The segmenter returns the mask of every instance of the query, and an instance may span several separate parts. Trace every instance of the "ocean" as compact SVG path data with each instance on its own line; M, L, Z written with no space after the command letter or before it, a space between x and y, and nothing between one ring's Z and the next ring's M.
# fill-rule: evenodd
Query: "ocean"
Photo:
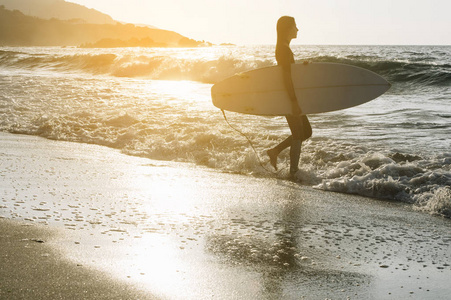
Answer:
M39 136L54 140L60 140L101 145L121 150L125 154L158 160L190 163L223 172L259 177L287 178L289 162L288 151L283 152L279 158L280 172L271 171L265 152L290 134L284 117L263 117L226 112L229 122L245 134L255 148L255 152L245 138L226 123L220 110L212 105L210 91L213 84L237 73L257 68L275 65L274 46L261 46L223 46L200 48L136 48L88 49L53 47L0 47L0 131ZM291 46L297 61L345 63L365 68L377 73L389 81L393 86L386 94L361 106L339 111L308 116L313 128L313 136L302 145L300 170L298 174L299 184L327 191L345 193L412 204L414 209L451 218L451 46Z

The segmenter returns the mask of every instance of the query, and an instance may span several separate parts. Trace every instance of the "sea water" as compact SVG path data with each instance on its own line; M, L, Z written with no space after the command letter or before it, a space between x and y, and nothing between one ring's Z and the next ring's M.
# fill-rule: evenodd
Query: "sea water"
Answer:
M210 91L212 84L240 72L275 65L274 46L236 46L231 47L183 48L136 48L88 49L49 47L0 47L0 130L7 132L42 136L50 139L102 145L118 149L127 154L169 161L188 162L225 172L281 178L288 177L289 156L287 150L279 156L279 173L272 170L264 152L291 134L283 117L263 117L226 112L229 122L249 138L255 151L245 138L226 123L220 110L212 105ZM354 108L309 116L313 129L313 136L302 145L300 169L297 175L300 184L312 186L319 189L411 203L419 210L451 217L451 46L292 46L297 61L345 63L365 68L377 73L392 83L391 89L379 98Z

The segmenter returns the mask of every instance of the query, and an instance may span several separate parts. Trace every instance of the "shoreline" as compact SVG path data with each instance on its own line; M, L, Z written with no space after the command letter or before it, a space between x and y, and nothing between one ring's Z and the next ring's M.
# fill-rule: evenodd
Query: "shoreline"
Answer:
M120 282L108 292L119 292L127 285L126 291L172 299L228 299L232 298L251 299L259 298L342 299L446 299L451 291L447 279L450 275L451 243L450 220L414 211L412 207L404 204L315 190L282 180L220 173L196 166L127 156L107 147L48 140L37 137L0 133L1 146L0 157L3 194L0 203L0 216L13 221L0 220L2 224L26 220L26 224L41 223L48 224L49 231L58 230L67 234L57 235L48 243L29 242L35 251L41 246L54 248L61 256L55 259L63 272L70 272L79 265L93 278L110 277ZM46 228L16 225L5 229L2 236L13 236L20 229L32 229L31 233L17 237L45 239ZM17 268L6 270L29 281L40 277L23 277ZM17 255L27 255L20 243L15 240ZM49 259L54 257L49 248L50 256L38 256L47 253L35 252L36 258Z

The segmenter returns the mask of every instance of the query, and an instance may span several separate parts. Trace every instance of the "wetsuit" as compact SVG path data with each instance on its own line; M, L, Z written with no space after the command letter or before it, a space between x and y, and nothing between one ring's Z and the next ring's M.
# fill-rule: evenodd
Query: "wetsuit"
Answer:
M303 141L309 138L312 134L312 129L309 121L306 115L294 115L290 114L285 116L292 134L293 139L297 139ZM291 50L287 45L279 45L279 43L276 47L276 59L279 66L282 66L283 70L291 74L291 64L295 63L293 52Z

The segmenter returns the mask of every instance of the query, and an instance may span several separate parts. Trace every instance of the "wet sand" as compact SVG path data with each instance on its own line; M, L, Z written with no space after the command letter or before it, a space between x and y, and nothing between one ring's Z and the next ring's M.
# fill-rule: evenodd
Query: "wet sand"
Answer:
M14 233L17 228L32 229L33 237L50 230L59 232L46 243L27 241L36 251L32 261L50 257L63 273L83 267L83 278L102 278L118 282L109 292L124 292L124 285L129 291L169 299L448 299L451 292L451 220L415 211L408 205L316 190L283 180L228 174L187 164L151 160L127 156L108 148L92 145L50 141L41 138L1 133L0 182L0 215L15 222L24 222L35 226L8 225L2 232L2 240L10 238L9 248L20 254L30 250L17 244ZM2 293L31 285L44 296L45 290L46 275L52 268L38 269L39 276L25 276L16 264L23 259L2 255L2 274L14 274L15 281L8 281L0 287ZM43 257L37 248L44 245L52 255ZM66 276L60 276L61 284L73 282ZM31 233L16 237L30 239ZM99 288L98 297L104 292ZM97 289L89 289L95 295Z
M0 219L0 299L157 299L147 292L141 291L91 267L67 261L60 253L46 244L55 242L54 240L59 235L58 231L41 226L20 222Z

